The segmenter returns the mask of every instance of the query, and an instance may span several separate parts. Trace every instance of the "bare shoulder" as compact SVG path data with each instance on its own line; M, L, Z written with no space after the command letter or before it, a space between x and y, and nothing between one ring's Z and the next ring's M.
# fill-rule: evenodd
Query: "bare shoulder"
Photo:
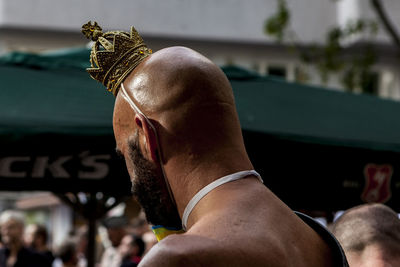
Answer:
M220 258L221 247L218 243L211 239L204 237L192 235L184 235L171 235L166 238L153 247L143 259L140 264L139 267L156 266L217 266L212 258L216 255Z
M231 242L227 242L223 240L218 240L198 235L192 235L185 234L181 235L173 235L168 237L153 247L140 263L139 267L156 266L205 266L209 267L220 266L229 266L233 267L240 266L265 266L266 264L272 266L287 266L284 255L279 253L273 246L266 246L262 252L249 246L243 246L236 242L234 246Z

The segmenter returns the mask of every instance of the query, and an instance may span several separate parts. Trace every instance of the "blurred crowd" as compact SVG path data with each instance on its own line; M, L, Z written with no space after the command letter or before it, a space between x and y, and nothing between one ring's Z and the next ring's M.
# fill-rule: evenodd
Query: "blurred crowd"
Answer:
M388 207L382 204L364 204L345 211L338 219L327 227L341 244L351 267L362 266L400 266L400 222L398 214ZM0 267L38 266L65 267L85 267L87 263L86 257L88 240L86 227L80 228L72 233L59 245L52 249L48 246L49 237L47 229L43 225L33 224L26 225L23 214L14 210L7 210L0 213ZM97 260L96 267L134 267L138 265L142 258L157 241L145 219L144 213L140 213L138 217L130 221L125 216L112 216L104 219L99 227L96 245Z
M38 224L26 224L24 214L15 210L5 210L0 215L0 267L38 266L49 267L83 267L87 266L87 257L88 241L87 228L84 226L70 233L59 245L52 247L49 246L51 237L48 232L45 226ZM108 217L101 221L96 238L96 267L136 267L142 258L157 241L149 226L146 221L143 212L131 222L124 216L116 216Z

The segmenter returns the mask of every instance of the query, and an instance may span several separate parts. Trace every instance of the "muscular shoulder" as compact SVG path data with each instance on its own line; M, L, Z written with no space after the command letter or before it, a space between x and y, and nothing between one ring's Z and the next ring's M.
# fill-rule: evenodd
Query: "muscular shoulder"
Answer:
M271 250L276 252L276 250L264 248L262 253L249 247L244 247L237 244L233 245L228 242L213 239L206 237L195 235L187 235L176 235L170 236L152 248L140 263L139 267L156 266L205 266L209 267L218 266L264 266L268 263L273 263L272 266L285 266L285 258L282 254L276 253L269 253ZM268 256L270 254L273 256Z
M219 243L204 237L188 235L173 235L166 238L151 249L141 262L139 267L154 266L216 266L213 260L215 255L221 258L220 251Z

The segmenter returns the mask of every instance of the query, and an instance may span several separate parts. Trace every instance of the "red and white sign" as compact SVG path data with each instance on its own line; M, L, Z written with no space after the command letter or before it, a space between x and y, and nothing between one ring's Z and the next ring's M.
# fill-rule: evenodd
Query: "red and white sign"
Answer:
M367 164L364 169L365 185L361 198L364 202L368 203L372 202L383 203L387 202L391 197L391 188L390 188L393 171L393 167L389 164L381 165L371 164Z

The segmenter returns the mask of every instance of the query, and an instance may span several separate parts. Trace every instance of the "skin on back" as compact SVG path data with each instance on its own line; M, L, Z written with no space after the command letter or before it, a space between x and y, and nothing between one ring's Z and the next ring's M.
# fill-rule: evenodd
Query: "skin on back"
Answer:
M185 234L169 236L154 247L144 259L140 266L300 266L331 266L331 254L329 249L316 233L306 225L288 208L256 179L250 177L243 180L230 183L214 190L217 192L210 192L195 209L207 209L207 215L200 217Z

